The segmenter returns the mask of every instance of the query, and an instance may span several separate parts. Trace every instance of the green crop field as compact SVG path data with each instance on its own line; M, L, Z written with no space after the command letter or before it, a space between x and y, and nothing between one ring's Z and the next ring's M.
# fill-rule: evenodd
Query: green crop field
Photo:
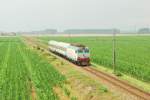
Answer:
M117 71L118 71L136 78L141 80L143 81L150 82L150 37L148 36L127 36L123 37L117 37L116 50L117 54L117 59L116 61L117 65L116 67ZM54 40L67 42L72 43L79 43L87 45L90 48L91 52L91 58L92 62L102 65L109 68L112 68L112 37L40 37L38 38L42 40L41 41L47 44L48 41L50 40Z
M44 51L39 51L33 46L30 47L30 44L27 43L27 41L25 42L23 37L0 37L0 100L34 100L35 96L37 100L56 100L61 98L54 90L55 87L60 87L64 85L67 81L66 77L58 72L58 68L56 71L55 67L44 56ZM149 53L150 47L150 37L117 37L117 44L116 48L117 54L117 65L116 67L117 71L121 72L146 82L150 82L150 51ZM50 40L64 41L66 42L79 43L87 45L90 49L91 53L91 60L95 63L101 65L108 68L112 68L112 37L73 37L69 38L63 37L39 37L39 41L46 44ZM65 65L68 69L71 66Z
M36 96L37 100L56 100L58 99L57 95L53 92L53 87L57 85L60 85L65 79L65 77L60 74L57 70L45 60L42 58L35 52L31 49L30 49L22 42L21 38L17 37L13 38L13 37L4 38L0 37L0 100L30 100L32 99L34 94L33 92L36 92Z

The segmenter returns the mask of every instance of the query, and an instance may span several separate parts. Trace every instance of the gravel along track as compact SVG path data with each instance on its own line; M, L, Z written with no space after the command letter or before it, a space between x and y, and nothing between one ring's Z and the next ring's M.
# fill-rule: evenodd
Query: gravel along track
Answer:
M121 80L119 80L119 79L104 72L100 71L97 70L92 68L93 67L88 66L90 67L83 67L83 69L95 75L100 78L102 78L107 81L114 85L119 87L134 95L135 95L141 99L146 100L150 100L150 93L148 93L144 91L142 91L142 90L131 85L126 82L125 82Z
M118 78L111 75L107 73L100 71L99 71L95 69L90 66L86 66L88 67L83 67L83 69L96 76L100 78L105 80L113 85L118 87L132 94L133 95L134 95L139 98L145 100L150 100L150 93L148 93L138 88L131 85L126 82L119 79ZM48 50L47 47L47 45L40 43L38 41L37 42L35 38L31 39L33 38L29 38L25 37L26 40L31 42L35 44L33 45L37 45L46 50ZM62 57L57 57L59 56L55 55L57 58L61 58L62 60ZM77 67L78 66L72 63L70 64L72 64Z

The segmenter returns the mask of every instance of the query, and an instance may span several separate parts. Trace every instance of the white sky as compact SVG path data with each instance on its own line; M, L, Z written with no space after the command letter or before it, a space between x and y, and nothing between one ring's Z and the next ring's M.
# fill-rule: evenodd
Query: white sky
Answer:
M124 30L128 29L132 30L136 28L145 27L149 27L150 25L150 0L0 0L0 30L3 31L22 31L39 30L47 28L53 28L61 30L65 29L74 28L119 28Z

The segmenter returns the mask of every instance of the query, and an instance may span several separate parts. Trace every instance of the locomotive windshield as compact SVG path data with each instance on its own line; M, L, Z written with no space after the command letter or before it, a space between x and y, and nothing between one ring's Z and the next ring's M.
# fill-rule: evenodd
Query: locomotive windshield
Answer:
M86 49L80 49L76 52L81 53L89 53L89 49L85 48Z
M85 49L84 51L85 53L89 53L89 49Z

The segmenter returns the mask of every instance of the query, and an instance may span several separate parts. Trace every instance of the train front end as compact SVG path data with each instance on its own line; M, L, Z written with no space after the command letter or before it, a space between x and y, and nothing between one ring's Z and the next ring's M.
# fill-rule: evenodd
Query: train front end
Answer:
M87 47L81 47L83 48L79 48L77 51L77 64L79 65L86 66L90 65L90 55L89 48Z

